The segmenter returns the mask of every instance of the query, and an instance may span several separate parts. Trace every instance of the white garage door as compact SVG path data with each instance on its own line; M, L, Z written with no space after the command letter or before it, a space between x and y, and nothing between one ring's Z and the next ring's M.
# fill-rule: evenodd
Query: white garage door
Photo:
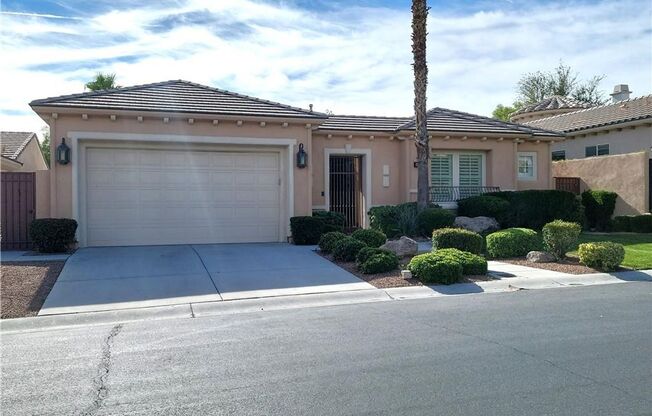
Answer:
M279 152L231 152L87 148L85 184L86 244L90 246L244 242L266 242L279 241L280 211L280 165Z

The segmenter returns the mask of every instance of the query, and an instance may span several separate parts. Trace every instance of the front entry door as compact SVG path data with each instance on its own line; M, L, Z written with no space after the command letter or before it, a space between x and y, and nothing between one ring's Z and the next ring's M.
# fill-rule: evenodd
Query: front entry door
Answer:
M361 165L361 156L331 156L329 162L330 171L329 178L329 210L341 213L345 216L345 228L349 229L360 228L362 216Z

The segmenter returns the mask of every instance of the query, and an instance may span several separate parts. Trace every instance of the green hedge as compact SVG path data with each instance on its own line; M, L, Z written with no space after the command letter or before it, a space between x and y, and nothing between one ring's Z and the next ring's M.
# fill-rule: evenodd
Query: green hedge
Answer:
M474 217L483 216L495 218L502 226L508 224L510 215L510 203L506 200L497 196L483 195L460 199L457 203L458 205L458 216Z
M555 220L545 225L542 230L543 241L545 249L549 252L554 255L557 260L563 259L568 251L569 251L577 244L581 231L581 227L578 223L567 222L559 220Z
M463 251L453 248L446 249L440 249L433 253L444 258L449 258L458 261L462 266L462 271L463 275L486 275L488 268L487 260L483 257L469 252Z
M343 239L347 237L347 235L341 232L337 231L333 231L323 234L321 237L318 244L321 251L328 254L332 252L338 242Z
M344 228L345 220L345 216L341 213L333 211L316 210L312 212L313 217L321 219L324 225L323 233L334 231L338 231L342 232Z
M617 197L617 193L601 190L588 190L582 193L581 198L587 222L588 227L603 231L609 228L611 217L614 211Z
M434 230L453 226L455 216L451 211L440 208L427 208L419 213L417 216L417 225L419 233L423 236L431 236L433 231Z
M454 248L476 254L481 254L483 247L483 237L479 234L468 230L457 228L444 228L433 231L432 242L433 250L437 250L447 248Z
M408 265L408 270L410 270L413 276L425 283L451 284L459 282L463 275L463 267L461 263L455 259L448 257L438 255L434 252L414 256Z
M520 257L524 256L529 252L540 248L540 241L538 235L535 230L524 228L510 228L489 234L486 238L486 246L487 254L492 258L499 258Z
M484 195L498 197L510 203L509 218L504 226L530 228L539 230L547 223L557 219L573 222L581 223L583 215L582 210L582 206L578 197L571 192L554 190L527 190L523 191L505 191L489 193Z
M367 245L363 242L350 237L345 238L340 240L335 244L333 251L333 256L335 260L346 262L350 262L355 261L359 251L363 249Z
M616 216L613 220L612 225L613 231L629 232L648 233L652 233L652 214L646 214L642 215L622 216Z
M359 263L358 267L361 272L365 274L372 274L388 272L397 269L399 264L399 260L395 253L384 250L380 250L366 258L364 262Z
M580 262L586 266L594 268L598 270L607 272L616 270L624 259L625 253L624 248L621 244L610 242L595 242L593 243L585 243L579 245L578 252Z
M358 229L352 233L351 237L360 241L364 242L367 246L372 247L379 247L384 244L387 240L386 235L380 231L372 229Z
M60 218L45 218L43 219L36 219L31 222L29 229L30 238L38 251L46 253L65 252L71 244L75 242L75 235L77 227L77 223L74 219Z
M290 226L294 244L299 245L313 245L318 244L320 238L324 231L325 225L323 220L319 218L310 216L299 216L290 218Z

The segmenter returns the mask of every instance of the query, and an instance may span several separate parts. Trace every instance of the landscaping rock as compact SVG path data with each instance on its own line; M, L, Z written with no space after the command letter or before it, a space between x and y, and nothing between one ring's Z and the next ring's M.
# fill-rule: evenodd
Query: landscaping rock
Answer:
M530 251L526 257L528 262L537 263L546 263L555 262L555 257L551 254L547 252L541 251Z
M402 257L416 255L418 251L418 243L414 240L404 236L403 235L400 239L396 240L392 240L388 241L383 245L379 248L388 250L396 254L397 256Z
M478 233L484 233L496 231L500 229L500 225L495 218L482 216L476 217L469 217L459 216L455 218L454 227L462 228L468 230Z

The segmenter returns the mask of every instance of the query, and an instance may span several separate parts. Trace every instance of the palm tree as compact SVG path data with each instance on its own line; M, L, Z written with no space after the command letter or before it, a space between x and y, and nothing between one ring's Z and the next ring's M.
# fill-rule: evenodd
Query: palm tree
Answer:
M427 208L429 201L429 190L428 163L430 155L429 140L427 129L427 110L426 99L427 79L426 44L427 33L426 29L428 10L426 0L412 0L412 43L414 79L414 94L415 126L416 130L415 141L417 152L418 173L417 192L417 207L419 211Z
M95 75L95 77L93 80L85 84L85 87L91 91L95 91L111 89L121 88L115 84L116 73L106 74L100 72Z

